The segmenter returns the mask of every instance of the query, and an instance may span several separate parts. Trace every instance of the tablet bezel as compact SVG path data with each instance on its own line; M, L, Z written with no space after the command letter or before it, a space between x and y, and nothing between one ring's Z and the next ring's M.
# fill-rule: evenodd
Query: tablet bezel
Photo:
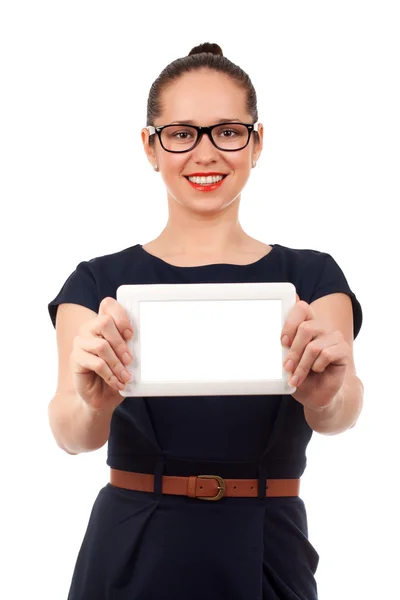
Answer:
M126 311L133 327L133 336L127 343L134 358L127 367L132 373L132 378L120 392L121 396L128 397L163 396L254 395L269 395L292 394L298 389L288 384L290 376L283 368L283 364L289 348L282 347L282 378L251 381L185 381L181 382L171 381L152 383L140 381L140 333L138 325L140 321L140 303L155 301L216 300L280 300L282 308L281 315L281 325L282 329L291 308L296 304L296 288L291 282L253 282L248 283L177 284L125 284L118 287L116 296L118 301Z

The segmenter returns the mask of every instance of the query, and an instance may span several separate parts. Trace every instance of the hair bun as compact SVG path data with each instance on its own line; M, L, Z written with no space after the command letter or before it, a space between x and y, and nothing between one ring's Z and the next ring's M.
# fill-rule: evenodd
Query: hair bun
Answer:
M216 55L223 56L223 54L222 50L218 44L212 43L205 43L195 47L190 51L188 56L194 55L195 54L206 53L210 53Z

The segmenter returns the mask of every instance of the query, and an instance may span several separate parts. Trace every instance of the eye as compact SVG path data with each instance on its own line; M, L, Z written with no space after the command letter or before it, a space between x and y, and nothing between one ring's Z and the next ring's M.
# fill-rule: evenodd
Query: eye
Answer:
M196 130L194 130L190 127L180 126L167 126L162 132L164 139L168 139L172 141L186 141L190 140L194 138L196 134Z
M220 127L215 130L215 132L219 138L223 138L226 140L230 140L242 135L242 131L235 127L227 127L226 125Z
M223 129L221 132L222 136L225 137L233 137L238 133L232 129Z
M179 140L186 140L190 138L192 134L190 132L186 131L179 131L173 133L172 136L173 137Z

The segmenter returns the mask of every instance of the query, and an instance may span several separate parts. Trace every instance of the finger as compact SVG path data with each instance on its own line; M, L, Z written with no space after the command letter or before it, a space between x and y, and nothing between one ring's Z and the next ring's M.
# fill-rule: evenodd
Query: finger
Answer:
M112 317L119 332L122 338L126 340L130 339L133 332L133 327L130 321L126 311L121 305L121 304L111 297L105 297L101 302L99 308L99 315L108 315ZM132 332L129 334L124 332L127 331Z
M292 342L295 337L298 328L301 322L314 319L314 313L309 304L304 301L299 300L291 309L287 317L281 333L281 341L284 346L291 346Z
M303 354L297 366L294 367L292 377L297 377L297 381L294 385L299 386L306 378L311 370L320 373L324 371L331 362L332 357L337 357L346 353L344 347L340 348L341 344L337 335L331 334L322 335L310 342L305 349Z
M289 329L288 320L286 320L284 327L281 333L281 342L283 346L289 346L290 344L290 338L288 334L290 333ZM296 303L300 302L300 298L298 294L296 292Z
M87 351L80 347L77 347L71 355L71 359L74 364L73 369L76 374L84 374L90 372L96 373L99 376L111 387L115 389L120 390L122 386L121 382L117 376L113 372L105 361L97 355Z
M94 320L87 322L86 329L89 338L95 336L100 338L104 338L110 345L115 354L118 356L119 360L126 365L130 363L132 359L132 353L127 342L125 341L117 327L113 317L107 314L99 315Z
M343 366L347 366L349 359L349 346L346 341L342 341L323 348L311 367L313 371L320 373L324 371L328 365Z
M289 359L293 361L294 368L303 360L307 361L307 357L310 353L314 353L314 361L319 351L319 345L312 344L312 341L318 337L323 335L323 331L322 326L318 324L318 322L314 320L302 321L298 327L295 337L286 356L286 360Z
M94 335L93 336L83 337L78 336L76 339L76 344L78 348L100 359L104 364L98 363L102 369L101 372L95 371L106 380L103 375L104 373L109 380L110 377L110 373L119 379L122 383L126 383L130 378L130 374L126 375L122 372L127 371L125 366L118 357L109 343L106 338Z

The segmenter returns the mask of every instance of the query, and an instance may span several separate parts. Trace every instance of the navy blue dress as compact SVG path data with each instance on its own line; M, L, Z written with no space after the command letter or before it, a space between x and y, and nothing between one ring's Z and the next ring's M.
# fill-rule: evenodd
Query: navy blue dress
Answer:
M68 600L317 600L317 586L314 577L320 556L309 541L305 506L302 497L226 498L213 503L193 498L125 490L106 483L95 499L73 574ZM225 478L256 478L265 491L265 478L301 478L306 466L306 447L313 434L304 417L303 407L290 395L255 396L127 397L113 414L107 453L107 465L118 469L155 474L158 490L163 475L217 474ZM293 282L300 298L308 303L328 294L342 292L351 296L354 319L354 339L359 332L362 321L362 310L342 271L331 255L314 250L291 248L275 244L266 256L249 265L216 264L193 267L175 267L150 254L138 244L122 251L81 262L48 307L54 327L58 304L77 303L98 312L100 301L107 296L116 297L116 289L123 284L238 283L245 282Z

